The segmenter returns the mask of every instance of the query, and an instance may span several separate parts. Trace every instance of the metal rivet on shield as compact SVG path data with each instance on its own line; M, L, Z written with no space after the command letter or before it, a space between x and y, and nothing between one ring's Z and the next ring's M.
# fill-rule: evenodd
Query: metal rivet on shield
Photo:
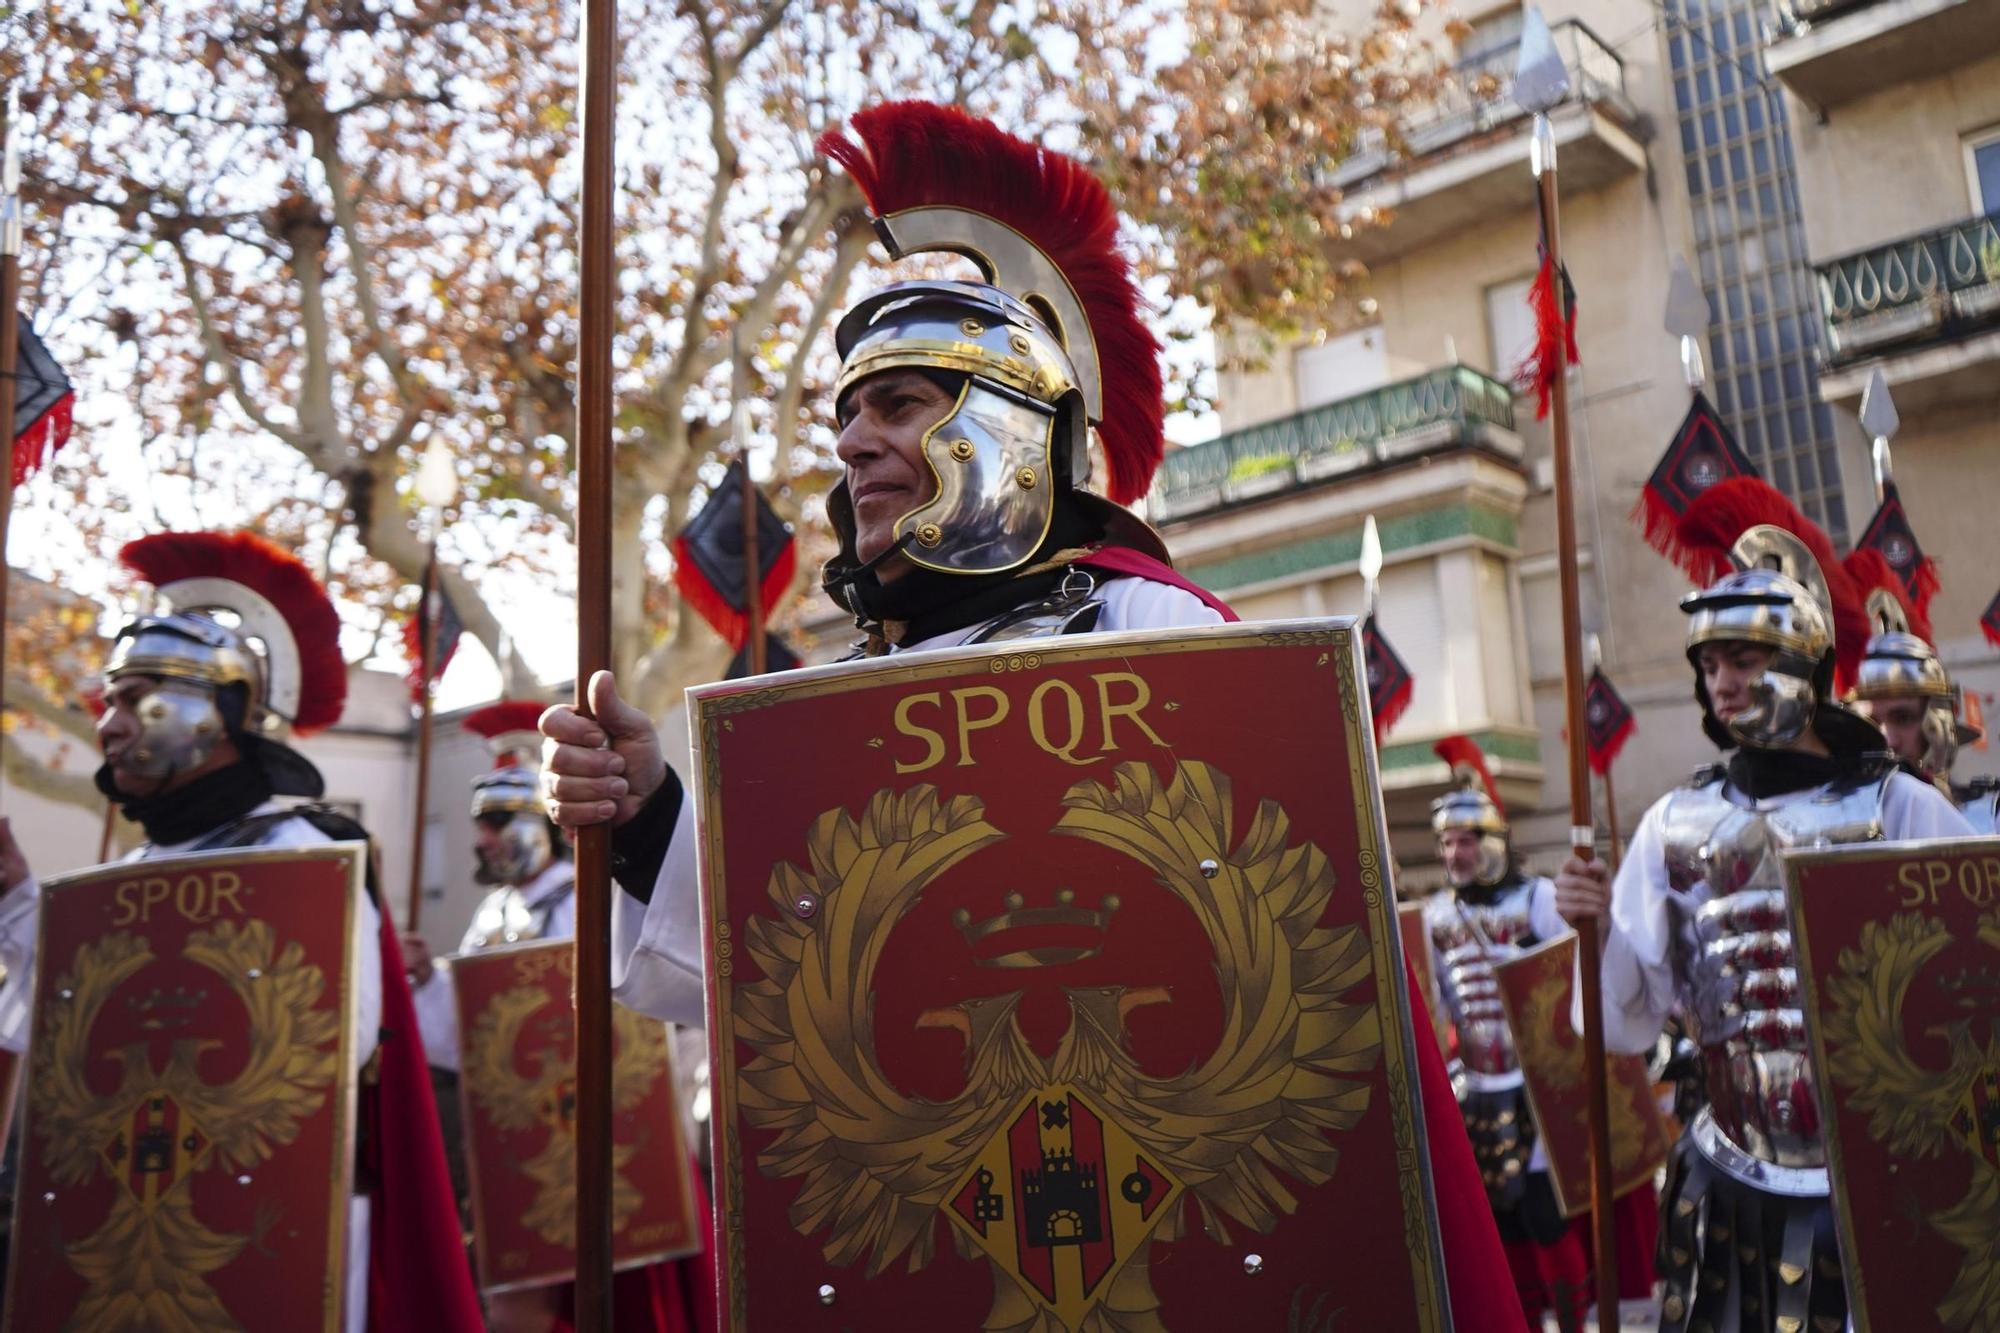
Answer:
M236 1182L241 1186L248 1187L252 1182L252 1177L248 1174L241 1174L236 1178Z
M1254 1276L1260 1273L1263 1269L1263 1257L1255 1252L1244 1256L1244 1269L1246 1274Z
M817 912L820 902L818 895L808 892L800 894L794 901L792 905L795 913L800 919L809 919Z
M1211 858L1204 858L1199 864L1200 871L1205 878L1214 879L1219 871L1219 863Z
M43 1201L46 1203L54 1203L56 1196L54 1192L44 1192Z
M261 978L263 974L262 970L257 968L252 968L247 970L246 975L248 978L253 980Z
M822 1305L829 1306L835 1304L837 1293L833 1285L823 1283L818 1288L818 1299Z
M68 1000L74 998L74 991L69 988L64 988L59 991L59 998L63 1000Z

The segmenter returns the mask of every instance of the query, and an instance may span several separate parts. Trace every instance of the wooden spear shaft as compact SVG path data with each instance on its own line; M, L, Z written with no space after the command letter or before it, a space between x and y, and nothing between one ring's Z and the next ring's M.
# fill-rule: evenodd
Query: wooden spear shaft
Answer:
M4 629L9 606L10 566L5 555L12 510L16 402L19 389L19 256L24 237L18 192L18 159L15 151L18 98L11 88L4 110L0 115L0 448L6 471L0 477L0 683L7 679Z
M438 635L436 596L436 537L432 537L419 606L421 643L418 755L408 899L406 910L406 932L413 935L420 931L433 731L433 685Z
M614 284L613 214L617 35L616 0L583 0L580 105L582 142L578 369L576 387L578 600L576 707L588 715L588 687L595 673L611 669L612 352ZM576 847L576 927L574 965L577 1093L575 1128L576 1229L575 1327L579 1333L610 1333L612 1314L611 1140L610 853L608 825L580 829Z
M1566 357L1563 337L1552 339L1556 361L1550 395L1560 592L1562 609L1572 851L1578 859L1589 861L1596 853L1587 747L1585 684ZM1594 1262L1600 1329L1614 1321L1619 1299L1610 1154L1609 1105L1601 1001L1601 947L1596 929L1579 931L1579 983L1586 1068L1589 1072L1588 1127L1591 1156ZM1537 179L1547 258L1555 276L1559 317L1564 293L1558 217L1558 188L1553 135L1545 115L1537 114L1535 121Z

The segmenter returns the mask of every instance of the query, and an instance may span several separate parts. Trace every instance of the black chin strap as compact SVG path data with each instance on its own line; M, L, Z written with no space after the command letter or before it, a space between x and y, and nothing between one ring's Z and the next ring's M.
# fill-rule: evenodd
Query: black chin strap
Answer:
M859 623L866 617L859 594L861 580L872 575L881 564L904 550L915 540L917 531L913 528L874 558L847 568L837 568L832 562L827 566L822 583L823 591L837 603L856 616Z

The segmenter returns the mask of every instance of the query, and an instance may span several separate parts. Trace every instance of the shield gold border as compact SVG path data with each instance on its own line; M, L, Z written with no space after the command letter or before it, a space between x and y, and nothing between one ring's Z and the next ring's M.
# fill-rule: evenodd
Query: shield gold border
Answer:
M1880 841L1819 849L1786 850L1782 855L1786 900L1812 1052L1815 1091L1823 1106L1838 1106L1842 1097L1833 1082L1818 1016L1822 1001L1813 960L1813 943L1803 905L1802 873L1819 866L1864 864L1872 861L1894 866L1914 857L1975 851L2000 853L2000 837L1960 837L1929 840ZM1828 1182L1841 1257L1842 1275L1848 1291L1850 1324L1856 1333L1870 1333L1877 1328L1870 1316L1867 1293L1869 1280L1853 1228L1854 1206L1847 1188L1847 1169L1840 1135L1827 1132L1823 1137L1828 1166ZM1896 1282L1893 1273L1887 1280L1892 1289Z
M705 980L713 1104L714 1200L720 1333L745 1333L748 1285L742 1215L742 1147L738 1131L736 1042L716 1035L735 1032L732 953L722 854L722 803L716 732L733 716L790 700L836 696L893 682L906 685L959 675L977 679L1004 670L1030 670L1041 665L1176 654L1322 645L1331 647L1355 804L1357 855L1377 977L1401 977L1406 967L1388 867L1388 837L1375 741L1367 700L1359 619L1327 617L1043 638L999 645L942 649L840 663L689 689L691 772L699 846L700 913L710 962ZM1406 1217L1410 1217L1412 1275L1426 1321L1412 1333L1448 1333L1451 1319L1417 1076L1416 1049L1406 984L1380 987L1396 1035L1381 1046Z
M352 841L286 848L251 848L186 853L93 866L41 881L42 909L37 916L35 1013L40 1012L40 991L52 974L46 970L49 901L65 891L118 874L189 865L268 865L312 861L346 861L347 892L343 896L343 1018L337 1056L340 1081L334 1101L336 1160L332 1171L329 1246L320 1328L326 1333L340 1333L346 1322L349 1205L353 1192L358 1126L356 1102L361 1065L356 1034L360 1012L355 931L359 897L364 894L368 843ZM21 1246L10 1246L7 1291L22 1293ZM33 1130L32 1099L22 1099L22 1144L30 1143ZM20 1226L27 1174L17 1174L13 1225ZM21 1081L25 1088L30 1071L28 1059L22 1060ZM9 1301L7 1327L13 1327Z
M476 1135L471 1131L474 1123L473 1088L463 1073L464 1047L470 1028L454 983L452 1001L459 1020L461 1072L457 1081L468 1183L474 1211L476 1268L481 1294L492 1295L550 1286L575 1280L575 1263L523 1277L492 1281L488 1239L477 1225L484 1215ZM687 1144L681 1122L671 1036L673 1025L646 1016L668 1030L665 1073L668 1099L673 1113L669 1118L677 1185L687 1225L689 1244L620 1254L614 1253L613 1272L622 1272L699 1254L702 1248ZM455 968L468 962L483 965L538 951L574 953L573 939L527 941L448 956L444 960Z

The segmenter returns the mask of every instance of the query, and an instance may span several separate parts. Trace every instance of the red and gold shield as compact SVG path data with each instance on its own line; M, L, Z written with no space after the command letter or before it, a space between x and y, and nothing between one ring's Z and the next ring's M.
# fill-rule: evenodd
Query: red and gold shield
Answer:
M460 1023L460 1091L480 1285L489 1292L548 1285L574 1277L575 1198L574 947L570 941L546 941L463 954L449 960ZM675 1097L666 1025L618 1005L613 1012L613 1263L622 1270L690 1253L700 1249L686 1149Z
M86 1327L257 1328L282 1308L291 1328L341 1329L359 1050L355 1039L354 920L366 853L360 843L300 849L235 851L120 864L43 884L24 1139L14 1216L5 1326L13 1333Z
M1591 1195L1588 1101L1583 1045L1572 1020L1576 940L1574 933L1559 937L1495 967L1495 977L1530 1105L1549 1164L1552 1185L1563 1216L1573 1217L1590 1209ZM1651 1182L1664 1162L1671 1142L1643 1056L1607 1055L1613 1191L1616 1198Z
M1991 1318L2000 1241L2000 838L1867 845L1787 855L1785 868L1801 995L1813 1044L1814 1072L1853 1326L1862 1333L1919 1327L1972 1328Z
M1448 1324L1417 1096L1413 1042L1355 627L1342 620L1057 639L823 668L693 691L710 992L722 1308L726 1330L897 1329L1196 1330L1327 1326L1429 1331Z

